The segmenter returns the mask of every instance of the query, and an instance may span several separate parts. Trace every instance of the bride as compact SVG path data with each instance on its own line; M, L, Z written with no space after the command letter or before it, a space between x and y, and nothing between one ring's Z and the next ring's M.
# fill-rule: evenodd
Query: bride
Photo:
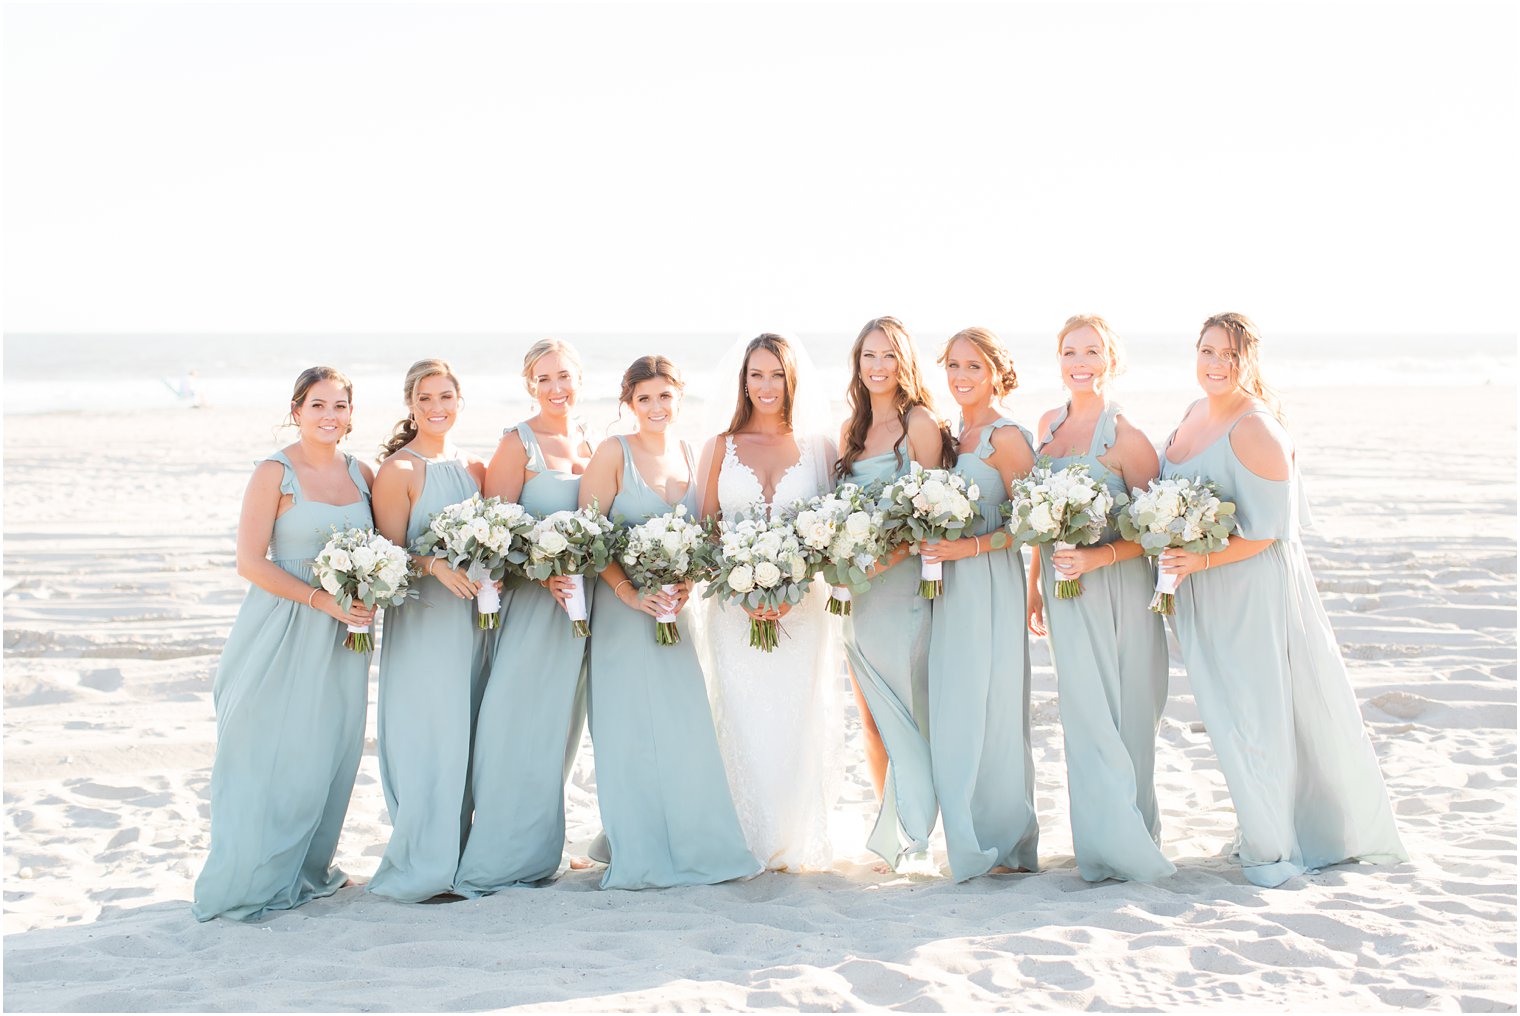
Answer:
M827 870L834 859L828 823L839 788L840 709L837 688L841 656L836 634L825 611L827 589L816 582L799 605L753 612L715 599L706 625L714 719L732 793L749 849L772 871ZM730 519L773 512L832 488L827 475L836 452L825 436L827 411L819 382L798 344L780 335L765 332L725 359L738 376L737 403L730 422L705 446L700 471L703 516ZM767 654L749 645L750 614L780 619L781 645Z

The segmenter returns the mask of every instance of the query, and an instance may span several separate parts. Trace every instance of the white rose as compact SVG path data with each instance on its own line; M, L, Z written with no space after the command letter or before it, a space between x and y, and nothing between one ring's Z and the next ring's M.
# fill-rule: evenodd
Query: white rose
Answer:
M348 552L340 548L335 548L328 554L327 561L333 570L340 572L349 572L353 567L353 562Z
M681 541L678 534L671 532L666 532L660 538L659 543L666 556L673 557L679 553L681 549Z
M321 578L321 584L323 589L336 597L341 588L341 584L337 576L332 573L324 573Z
M1034 507L1029 516L1028 522L1037 533L1048 533L1054 531L1056 523L1048 504L1040 503Z
M782 579L782 574L779 568L773 563L769 561L762 561L754 569L754 582L763 588L772 588Z
M871 518L868 512L858 511L849 515L846 521L845 527L850 536L860 539L868 535L871 529Z
M1092 502L1095 496L1095 491L1088 487L1084 486L1077 486L1068 495L1067 500L1070 505L1078 507L1082 507Z
M379 560L380 556L376 551L367 545L354 548L351 556L356 569L362 572L367 573L373 570Z
M800 557L793 557L790 564L791 578L793 582L801 582L806 575L807 569L805 560Z
M551 529L541 534L538 544L539 549L545 556L556 556L568 548L569 543L565 536L557 531Z
M739 565L729 573L728 582L730 588L739 593L746 593L754 588L754 574L747 565Z

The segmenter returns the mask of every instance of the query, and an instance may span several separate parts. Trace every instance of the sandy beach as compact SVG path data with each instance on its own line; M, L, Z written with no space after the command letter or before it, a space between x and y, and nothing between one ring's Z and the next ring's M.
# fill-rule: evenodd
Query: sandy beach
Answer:
M1035 640L1034 735L1042 872L954 884L947 878L873 874L862 840L875 811L853 706L843 731L849 768L836 820L837 870L817 875L768 874L737 885L633 893L597 891L595 872L571 872L551 885L446 905L398 905L353 889L250 925L195 922L187 906L208 842L208 783L216 736L210 690L219 652L245 590L232 557L239 504L252 463L276 447L277 408L7 415L4 422L4 1007L13 1010L446 1010L527 1007L550 1010L1216 1008L1514 1010L1516 1005L1516 390L1500 386L1290 392L1285 402L1318 523L1305 541L1412 858L1401 866L1342 866L1260 890L1220 855L1235 826L1227 790L1176 655L1156 764L1166 850L1179 874L1154 885L1082 882L1072 862L1062 738L1048 649ZM372 682L370 733L337 859L354 878L369 878L389 833L375 759ZM580 850L597 830L594 759L586 739L569 792L569 837ZM1159 442L1189 397L1155 393L1124 401ZM463 418L456 436L467 449L487 455L504 420L483 412ZM360 412L350 449L371 455L391 417ZM1043 406L1017 398L1013 407L1027 426Z

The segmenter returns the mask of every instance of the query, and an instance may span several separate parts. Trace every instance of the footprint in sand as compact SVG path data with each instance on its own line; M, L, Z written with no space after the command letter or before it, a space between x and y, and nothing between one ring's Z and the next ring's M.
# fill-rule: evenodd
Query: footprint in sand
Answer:
M1377 696L1369 700L1369 704L1389 715L1406 720L1411 720L1419 716L1432 704L1430 700L1408 692L1400 691L1392 691Z

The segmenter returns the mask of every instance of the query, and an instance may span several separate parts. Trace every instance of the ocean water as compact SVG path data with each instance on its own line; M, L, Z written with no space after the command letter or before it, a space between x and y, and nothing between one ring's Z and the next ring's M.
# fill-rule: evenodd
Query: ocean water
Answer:
M401 383L408 364L421 357L436 356L452 361L471 404L509 413L528 408L520 374L522 353L541 335L303 335L7 335L3 344L3 399L5 414L172 408L186 403L175 392L191 369L205 401L213 407L258 408L283 413L294 377L307 366L328 362L354 378L356 409L401 413ZM1267 337L1262 365L1268 381L1283 392L1339 386L1416 388L1424 386L1516 385L1516 340L1506 336L1438 336L1356 337L1304 336ZM686 376L688 400L730 399L737 379L715 377L716 367L737 337L717 334L564 335L580 352L586 368L583 404L610 408L623 370L636 356L661 352L679 365ZM1126 336L1127 370L1116 386L1117 393L1194 392L1192 336ZM1046 406L1059 399L1053 336L1003 334L1021 376L1021 396ZM803 334L798 337L813 357L836 406L842 408L853 334ZM942 336L919 340L922 355L936 355ZM929 371L945 406L950 405L938 367Z

